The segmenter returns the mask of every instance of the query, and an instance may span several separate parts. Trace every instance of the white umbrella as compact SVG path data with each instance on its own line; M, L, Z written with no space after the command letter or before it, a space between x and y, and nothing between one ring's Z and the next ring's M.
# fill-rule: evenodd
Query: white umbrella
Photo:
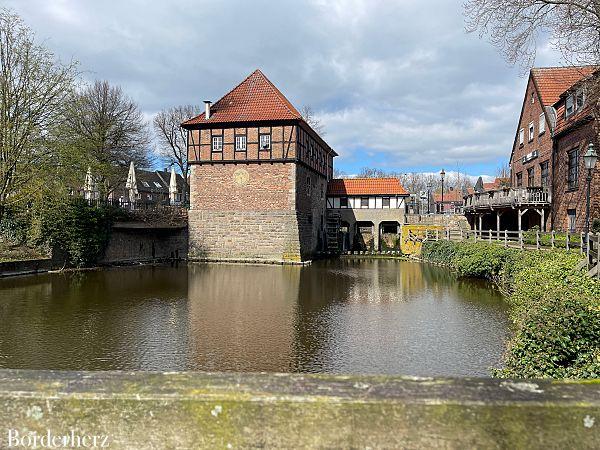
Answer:
M125 188L128 190L130 203L134 205L138 194L137 183L134 165L133 161L131 161L127 180Z
M88 168L85 179L84 188L84 198L88 200L95 199L99 198L99 193L96 182L92 174L90 166Z
M177 199L177 181L174 166L171 167L171 172L169 188L169 194L171 206L175 204Z

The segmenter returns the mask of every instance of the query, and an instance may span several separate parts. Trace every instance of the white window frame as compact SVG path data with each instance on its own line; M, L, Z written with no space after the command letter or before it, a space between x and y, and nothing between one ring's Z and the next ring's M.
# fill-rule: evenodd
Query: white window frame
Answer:
M247 149L247 136L243 135L239 135L235 137L235 150L238 151L246 151Z
M154 182L155 187L156 187L160 189L164 188L163 187L159 182L155 181Z
M271 148L271 135L269 134L260 134L259 137L259 150L270 150Z
M524 144L524 130L522 127L519 131L519 144L522 145Z
M541 113L539 117L539 135L542 135L544 132L545 134L545 114L543 113Z
M223 150L223 136L213 136L212 139L212 152L222 152Z
M529 133L528 138L529 136L529 142L532 142L534 138L535 134L535 128L534 123L533 121L529 123L529 129L528 127Z
M575 99L573 95L574 94L570 94L566 97L565 104L565 117L567 118L571 116L575 111Z

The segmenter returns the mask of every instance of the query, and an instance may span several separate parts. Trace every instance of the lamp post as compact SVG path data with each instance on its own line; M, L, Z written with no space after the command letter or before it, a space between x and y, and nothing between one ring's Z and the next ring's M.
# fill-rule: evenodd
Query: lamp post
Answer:
M444 214L444 182L445 172L443 168L440 173L441 179L441 213Z
M430 181L427 185L427 213L430 214L431 214L430 208L431 204L430 199L431 201L431 196L432 184Z
M586 244L586 248L588 243L588 237L590 229L590 203L591 191L592 171L594 168L598 158L598 156L595 150L593 143L589 143L588 149L586 153L583 157L585 166L588 172L586 180L587 184L586 207L586 222L585 226Z

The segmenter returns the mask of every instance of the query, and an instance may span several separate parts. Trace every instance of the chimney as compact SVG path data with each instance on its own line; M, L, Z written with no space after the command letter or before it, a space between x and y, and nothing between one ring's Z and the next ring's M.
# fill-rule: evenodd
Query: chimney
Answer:
M204 101L205 105L205 118L206 120L210 119L211 115L211 101L207 100Z

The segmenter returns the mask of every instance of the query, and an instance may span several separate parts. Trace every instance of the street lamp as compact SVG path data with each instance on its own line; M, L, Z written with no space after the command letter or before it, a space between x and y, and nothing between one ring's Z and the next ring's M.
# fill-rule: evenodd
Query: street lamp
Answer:
M430 208L431 204L431 191L433 186L431 182L430 181L427 185L427 213L430 214L431 214Z
M445 172L443 168L440 173L441 179L441 212L443 215L444 211L444 182Z
M588 236L590 229L590 201L591 191L592 171L596 164L598 157L594 147L593 143L590 143L587 151L583 157L585 166L587 168L588 172L586 180L587 184L586 214L586 223L585 227L586 241L586 245L587 247Z

